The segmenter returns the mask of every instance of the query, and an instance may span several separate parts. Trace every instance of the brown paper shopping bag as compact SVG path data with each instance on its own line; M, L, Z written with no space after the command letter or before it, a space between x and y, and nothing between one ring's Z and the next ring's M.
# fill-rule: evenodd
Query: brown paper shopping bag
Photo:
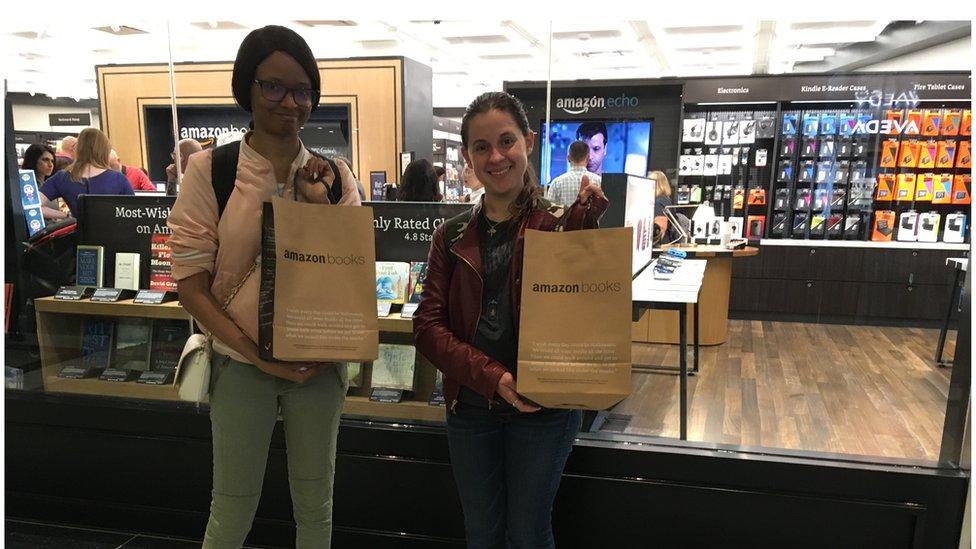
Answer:
M376 312L375 275L375 241L373 233L373 214L371 208L302 203L275 197L263 206L261 287L259 299L259 346L261 358L266 360L323 362L328 361L363 361L376 359L378 354L378 322Z
M526 231L522 280L517 381L517 392L544 406L559 408L607 409L629 395L631 390L631 289L632 227L561 232Z

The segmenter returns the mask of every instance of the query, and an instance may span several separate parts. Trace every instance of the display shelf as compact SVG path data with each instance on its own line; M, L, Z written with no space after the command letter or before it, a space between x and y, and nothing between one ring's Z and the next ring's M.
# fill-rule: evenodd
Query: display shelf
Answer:
M180 400L176 387L172 384L160 385L139 384L134 381L120 382L103 381L96 378L84 379L66 379L60 378L56 375L45 375L43 382L44 390L49 392L107 396L153 400L163 400L176 401Z
M851 248L886 249L951 250L969 251L971 245L967 243L921 242L908 242L890 241L886 242L853 240L816 240L784 239L764 239L760 241L760 246L822 247Z
M347 396L343 408L343 414L410 420L445 421L445 406L432 406L422 401L405 401L398 403L386 403L370 401L368 397L356 396Z
M40 313L56 313L82 315L113 316L152 318L161 319L191 319L189 315L177 300L158 305L136 304L130 299L117 302L93 302L89 300L72 301L68 300L59 300L52 297L43 297L35 300L36 310Z
M694 245L692 246L666 246L662 248L656 248L652 251L659 253L669 248L673 247L687 253L690 258L704 258L720 256L727 257L749 257L757 255L760 250L754 246L747 246L743 248L735 249L727 249L719 245Z
M68 379L57 377L62 368L80 357L85 319L95 316L117 317L135 317L155 319L189 319L191 315L176 301L158 305L133 304L131 300L110 303L92 302L88 300L70 301L46 297L35 300L41 363L41 379L44 390L48 392L93 395L152 400L179 401L178 391L172 384L164 385L139 384L134 381L114 382L95 379ZM444 421L444 407L429 406L427 400L435 384L435 368L425 359L418 357L414 379L414 392L408 394L411 399L397 404L369 401L370 383L351 388L343 410L345 414L409 420ZM402 341L412 338L413 326L412 319L401 317L398 312L379 319L378 326L382 339ZM371 367L368 362L363 368L363 377L370 379Z
M391 333L404 333L413 334L413 318L402 318L399 313L392 313L387 317L378 317L378 328L380 332Z

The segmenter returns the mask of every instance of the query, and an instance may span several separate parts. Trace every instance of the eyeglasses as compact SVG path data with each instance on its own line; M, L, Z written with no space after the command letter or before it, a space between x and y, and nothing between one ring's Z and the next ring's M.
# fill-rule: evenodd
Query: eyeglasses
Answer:
M256 79L253 82L259 85L264 99L274 102L279 102L284 100L285 96L290 92L295 103L300 106L309 107L319 98L320 92L315 90L303 88L292 88L284 86L276 82Z

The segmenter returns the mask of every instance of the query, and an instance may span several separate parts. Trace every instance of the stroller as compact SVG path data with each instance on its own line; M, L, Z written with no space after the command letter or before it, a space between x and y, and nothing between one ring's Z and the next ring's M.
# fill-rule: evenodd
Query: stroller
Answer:
M23 243L23 267L26 276L19 278L23 281L15 299L20 306L20 311L13 311L18 314L20 331L24 333L36 333L36 322L33 303L35 298L54 295L60 286L73 284L75 279L75 259L77 239L77 221L70 217L50 224Z

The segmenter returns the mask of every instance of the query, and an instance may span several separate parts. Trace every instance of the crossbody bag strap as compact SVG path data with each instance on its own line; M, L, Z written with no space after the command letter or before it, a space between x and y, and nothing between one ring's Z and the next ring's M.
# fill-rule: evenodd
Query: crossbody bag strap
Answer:
M226 310L230 303L252 274L256 269L259 256L252 263L250 269L232 289L222 305L222 310Z
M252 262L250 269L238 283L231 290L227 298L223 302L220 309L225 312L230 303L249 278L256 268L258 263L257 257L254 262ZM213 339L210 332L205 330L200 330L206 335L208 342ZM200 324L196 319L192 319L194 323Z

